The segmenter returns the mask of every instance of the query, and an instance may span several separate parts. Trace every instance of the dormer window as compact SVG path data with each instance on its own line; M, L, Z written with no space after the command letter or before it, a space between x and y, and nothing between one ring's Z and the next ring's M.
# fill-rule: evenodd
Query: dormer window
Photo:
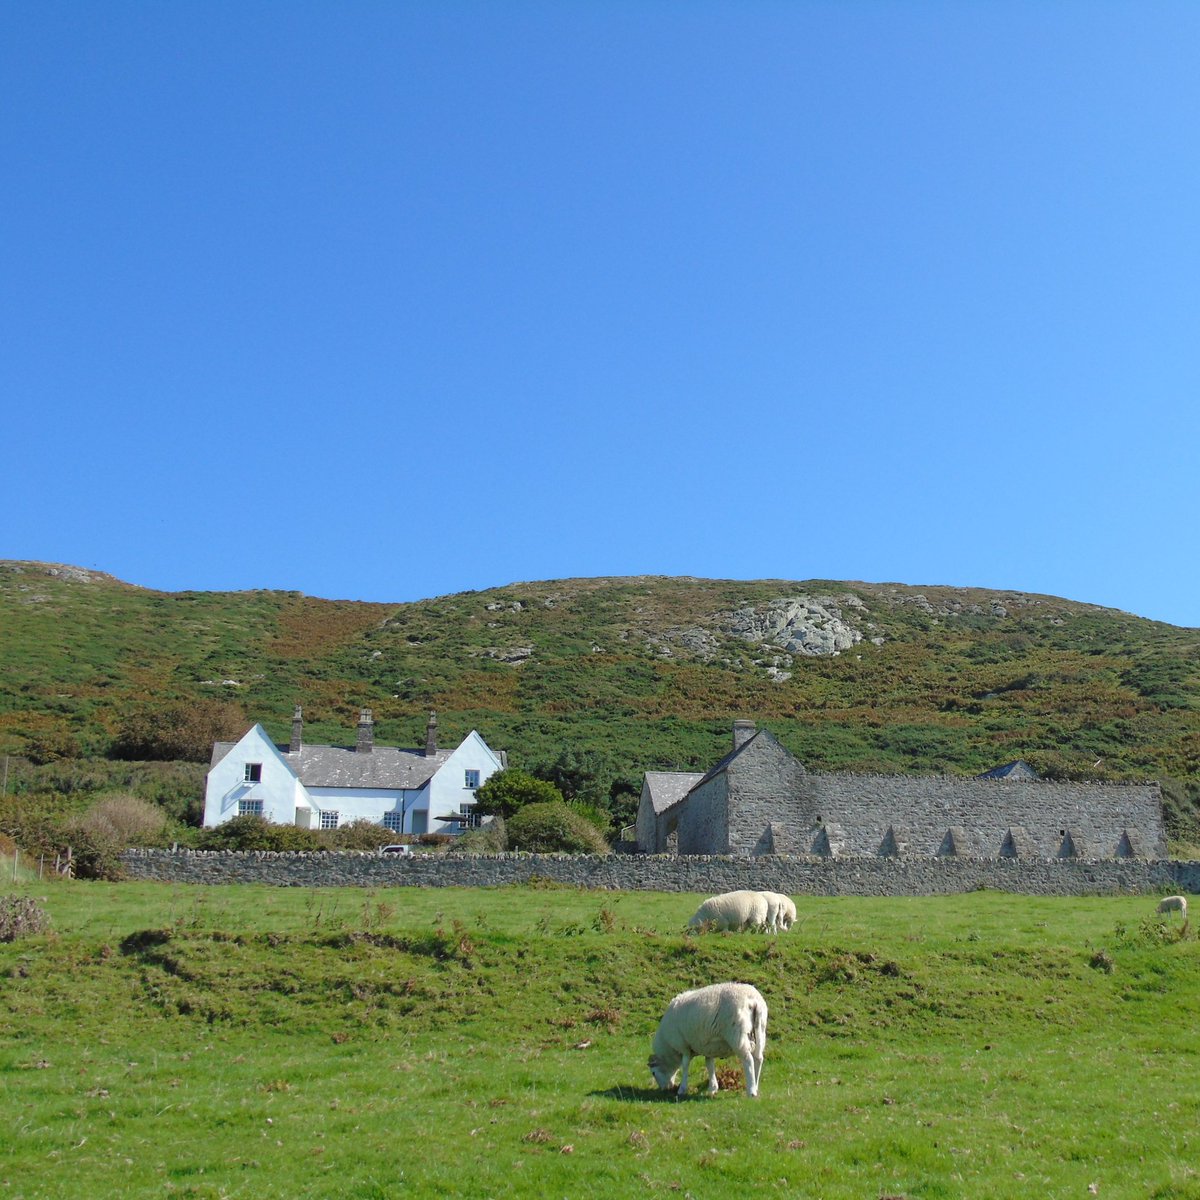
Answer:
M252 784L261 782L262 774L262 764L246 762L244 766L244 783Z
M465 770L465 776L464 787L473 790L480 786L480 772L477 770Z

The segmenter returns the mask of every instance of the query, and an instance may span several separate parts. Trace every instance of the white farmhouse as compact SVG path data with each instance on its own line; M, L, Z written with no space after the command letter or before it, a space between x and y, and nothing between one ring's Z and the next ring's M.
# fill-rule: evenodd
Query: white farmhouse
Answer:
M325 830L364 818L401 834L452 833L481 823L474 811L475 790L506 763L504 752L492 751L477 732L471 731L454 750L438 749L436 715L430 714L423 751L375 745L371 710L361 710L355 747L303 744L302 708L296 706L289 745L277 746L257 723L237 743L215 743L206 785L204 827L216 826L238 815L259 815L271 822Z

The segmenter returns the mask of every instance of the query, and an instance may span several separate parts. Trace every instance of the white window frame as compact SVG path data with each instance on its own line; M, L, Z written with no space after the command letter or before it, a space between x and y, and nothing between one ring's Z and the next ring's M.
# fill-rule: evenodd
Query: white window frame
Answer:
M482 826L482 814L478 813L474 804L468 803L463 803L459 805L459 811L460 815L463 819L460 823L464 830L479 828Z
M263 799L240 799L238 802L238 816L263 816Z
M381 821L382 826L392 832L403 833L404 815L403 811L391 811L383 814Z
M246 762L244 765L244 782L247 784L255 784L262 782L262 770L263 764L260 762Z
M480 771L475 769L466 769L464 773L464 787L472 791L476 789L480 786Z
M340 815L339 811L335 810L321 810L320 816L319 827L323 830L339 828Z

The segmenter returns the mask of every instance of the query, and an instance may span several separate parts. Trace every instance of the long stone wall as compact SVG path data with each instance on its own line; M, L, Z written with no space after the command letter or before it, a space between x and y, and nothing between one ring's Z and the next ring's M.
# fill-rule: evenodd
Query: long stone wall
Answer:
M585 888L700 892L710 894L739 889L773 890L795 895L907 896L953 894L982 889L1045 895L1200 892L1200 862L1165 860L1102 860L946 858L905 860L880 858L830 859L771 857L609 855L599 856L508 854L491 856L445 855L384 856L352 852L297 853L167 850L127 851L122 858L130 878L175 883L217 884L244 883L309 887L483 887L522 883L537 878Z
M1127 836L1136 845L1131 857L1158 857L1167 849L1158 784L1121 784L839 774L807 776L806 798L825 823L837 823L846 833L844 852L848 855L877 855L890 827L906 842L908 854L936 855L949 828L963 829L975 855L992 858L1001 854L1007 832L1014 826L1024 830L1041 856L1054 857L1070 853L1063 848L1068 836L1078 858L1112 858L1122 854L1122 839Z

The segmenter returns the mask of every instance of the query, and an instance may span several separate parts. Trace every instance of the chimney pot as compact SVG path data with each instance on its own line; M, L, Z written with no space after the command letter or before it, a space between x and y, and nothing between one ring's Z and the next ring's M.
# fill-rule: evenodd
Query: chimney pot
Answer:
M429 717L427 724L425 748L424 753L426 757L431 757L437 753L437 722L436 713L431 711Z
M292 724L291 737L289 745L289 753L295 754L300 752L302 748L302 733L303 725L301 705L297 704L294 709Z

